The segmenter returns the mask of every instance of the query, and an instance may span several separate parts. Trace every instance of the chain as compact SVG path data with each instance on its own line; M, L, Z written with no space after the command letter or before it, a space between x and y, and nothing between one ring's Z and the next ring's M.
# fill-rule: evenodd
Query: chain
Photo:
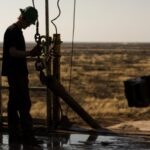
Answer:
M42 43L41 42L41 37L39 33L39 21L37 19L36 26L36 33L34 39L35 37L35 42L38 44Z

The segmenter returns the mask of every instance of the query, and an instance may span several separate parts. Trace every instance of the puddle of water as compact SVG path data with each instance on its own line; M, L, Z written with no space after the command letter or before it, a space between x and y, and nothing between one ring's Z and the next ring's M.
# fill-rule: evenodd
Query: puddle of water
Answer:
M52 134L48 137L41 136L37 136L37 138L44 141L44 144L40 145L40 147L35 147L19 145L9 145L8 142L8 135L6 134L1 135L1 139L0 150L46 150L103 150L128 150L133 150L137 149L148 150L150 149L150 137L146 139L146 138L138 136L127 137L123 136L108 136L98 135L78 134L70 134L66 133L68 134Z

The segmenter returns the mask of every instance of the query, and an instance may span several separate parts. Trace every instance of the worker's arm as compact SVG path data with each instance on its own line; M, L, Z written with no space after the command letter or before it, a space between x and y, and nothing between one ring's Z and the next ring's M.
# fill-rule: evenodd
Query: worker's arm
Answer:
M9 50L9 52L12 57L23 58L29 56L30 56L30 51L23 51L19 50L14 47L11 47Z
M14 47L11 47L9 50L10 55L13 57L19 58L23 58L29 56L34 56L32 57L37 56L41 54L41 47L40 47L36 45L31 51L23 51L19 50Z

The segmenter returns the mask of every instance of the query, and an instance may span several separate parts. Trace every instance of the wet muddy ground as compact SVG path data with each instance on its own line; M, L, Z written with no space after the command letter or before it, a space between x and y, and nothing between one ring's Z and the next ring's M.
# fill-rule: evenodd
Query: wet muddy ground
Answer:
M51 134L48 136L37 136L38 139L43 140L44 143L38 146L22 145L18 145L14 144L10 145L8 143L8 136L7 134L3 134L1 135L1 139L0 150L140 150L149 150L150 148L150 136L146 135L99 135L95 134L89 135L90 134L68 133L53 133L55 134Z

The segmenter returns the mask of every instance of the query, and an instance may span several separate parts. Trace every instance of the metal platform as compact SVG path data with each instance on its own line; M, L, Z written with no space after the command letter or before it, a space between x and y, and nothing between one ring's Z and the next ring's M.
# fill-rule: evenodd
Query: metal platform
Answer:
M42 140L43 144L36 146L17 144L11 144L11 146L8 142L8 135L7 133L1 134L1 137L0 150L128 150L133 150L137 149L144 150L149 150L150 148L150 136L146 135L138 134L140 135L134 134L130 135L112 134L107 134L95 132L88 134L88 132L80 133L76 132L64 131L57 131L53 132L49 132L46 136L42 135L36 136L36 138Z

